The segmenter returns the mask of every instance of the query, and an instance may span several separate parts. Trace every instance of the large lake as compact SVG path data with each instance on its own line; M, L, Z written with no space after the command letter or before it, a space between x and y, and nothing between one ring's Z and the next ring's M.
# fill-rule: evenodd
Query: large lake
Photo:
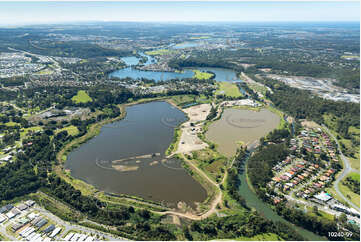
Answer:
M259 112L250 110L233 108L229 108L224 110L221 118L210 125L206 134L206 138L218 145L217 150L229 157L235 155L237 148L240 146L239 141L249 145L258 140L276 128L280 121L280 117L267 109L261 109Z
M214 80L224 82L237 82L241 81L237 76L235 71L231 70L232 69L209 67L197 67L187 68L182 71L184 72L173 72L151 71L145 71L136 69L132 67L127 67L111 73L110 76L122 78L126 78L129 77L135 79L147 78L148 79L153 79L156 81L164 81L174 79L190 78L193 77L194 73L192 70L196 69L202 71L208 71L213 72L216 76ZM134 58L126 57L128 62L132 65L138 61Z
M90 140L69 154L66 164L66 168L70 169L73 177L83 180L106 192L119 193L138 196L146 199L165 202L168 206L175 207L178 202L182 201L194 208L197 202L203 202L207 195L205 189L186 172L177 159L165 159L164 153L173 139L174 127L186 120L184 113L165 102L153 102L126 107L127 116L122 120L103 126L99 135Z
M174 79L178 79L189 78L193 77L194 73L195 72L191 71L195 69L203 71L208 71L212 72L216 75L215 79L216 81L227 82L241 81L237 76L236 72L232 69L209 67L198 67L186 68L181 72L173 72L151 71L145 71L136 69L132 67L139 63L139 58L132 56L127 57L123 57L122 59L128 67L113 72L109 75L112 77L125 78L129 77L133 79L142 79L140 78L152 79L156 81L164 81ZM154 57L147 55L143 53L138 53L142 56L147 57L147 62L143 65L148 65L152 63L156 63L157 61Z
M127 67L123 69L121 69L110 74L111 77L125 78L129 77L133 79L138 79L145 78L151 80L160 81L164 81L174 79L190 78L194 75L193 71L189 70L187 70L181 73L179 72L171 72L151 71L147 71L139 70L131 67Z

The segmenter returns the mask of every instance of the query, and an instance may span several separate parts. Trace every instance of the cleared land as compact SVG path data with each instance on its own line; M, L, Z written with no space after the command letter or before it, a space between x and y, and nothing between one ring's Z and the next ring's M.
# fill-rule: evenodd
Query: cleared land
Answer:
M185 122L181 127L181 131L182 131L176 153L188 153L192 151L200 150L205 148L209 146L198 137L198 133L202 132L202 124L196 124L197 122L201 122L205 120L209 113L211 108L211 104L200 104L202 105L193 106L182 110L189 116L189 121Z
M342 194L348 198L353 203L359 207L360 207L360 195L353 192L350 188L343 184L343 181L347 178L345 177L338 185L340 190Z
M216 95L223 95L233 97L238 97L242 96L241 91L240 93L239 89L236 84L227 82L220 82L218 83L219 87L217 91L216 90Z
M76 103L84 103L91 102L92 100L92 98L83 90L79 90L81 91L78 91L77 95L72 97L72 101Z
M58 132L65 131L67 131L69 135L76 136L79 132L78 128L75 126L71 125L66 127L65 127L59 130Z
M22 131L20 133L20 137L23 138L30 132L34 132L41 131L42 129L42 127L38 126L33 126L35 127L31 127L22 129Z

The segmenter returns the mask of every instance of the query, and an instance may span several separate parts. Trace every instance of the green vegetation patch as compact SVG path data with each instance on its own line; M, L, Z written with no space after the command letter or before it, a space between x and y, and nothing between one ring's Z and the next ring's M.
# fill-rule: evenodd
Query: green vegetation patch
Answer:
M281 239L277 234L271 233L264 233L266 234L261 234L251 237L241 237L235 238L235 240L240 241L283 241L282 237Z
M62 219L66 220L67 221L78 221L83 218L83 216L80 212L73 209L61 202L54 198L49 196L44 193L40 192L32 194L31 193L30 197L37 202L40 206L44 207L44 208Z
M41 131L42 129L42 127L38 126L33 126L35 127L24 128L20 133L20 137L23 138L28 134L28 133L33 132Z
M15 122L11 121L6 123L5 124L5 125L10 127L12 126L21 125Z
M355 158L353 157L347 157L350 162L352 168L356 170L360 171L360 153L356 153Z
M247 84L250 88L256 92L260 92L261 94L265 95L267 91L267 88L264 86L259 84L253 83L247 83Z
M179 95L177 96L173 96L172 95L171 100L175 105L179 106L182 106L189 103L196 102L196 96L194 95Z
M238 97L242 96L242 95L239 89L236 84L228 82L219 82L218 85L219 87L217 91L216 90L216 95L223 95L231 97Z
M164 49L158 49L160 50L146 51L145 54L150 55L165 55L173 53L171 52L175 52L174 50Z
M353 55L344 55L340 57L343 59L358 59L359 61L360 57L359 56Z
M73 125L72 125L65 127L59 130L58 132L65 131L69 132L68 133L68 135L70 135L74 136L78 135L79 131L77 127Z
M360 195L355 193L355 192L350 189L350 187L344 184L344 180L340 183L339 184L339 188L342 194L348 198L353 203L359 207L360 207ZM358 188L359 190L359 185Z
M195 73L194 74L193 78L200 80L207 80L212 78L213 76L214 78L214 74L206 72L204 72L197 70L191 70Z
M226 157L220 154L216 151L213 149L207 148L205 149L192 152L192 158L197 162L198 166L207 172L212 178L218 182L221 180L224 173L224 167L226 167L227 159Z
M347 176L351 178L350 179L360 182L360 174L355 172L353 172L351 173Z
M92 98L83 90L79 90L81 91L78 91L77 95L73 97L72 96L72 101L76 103L87 103L92 101Z

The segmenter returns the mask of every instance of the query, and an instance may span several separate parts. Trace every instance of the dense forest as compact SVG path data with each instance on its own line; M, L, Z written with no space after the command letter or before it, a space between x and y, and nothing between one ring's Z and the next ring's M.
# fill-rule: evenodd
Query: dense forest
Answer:
M274 223L264 218L255 212L249 212L242 214L224 217L216 217L210 218L200 221L196 221L191 224L190 229L193 235L192 240L200 240L225 239L232 239L240 237L245 237L250 238L257 235L267 233L274 233L281 237L282 239L291 241L296 240L304 240L304 238L297 233L294 229L287 225L282 223Z

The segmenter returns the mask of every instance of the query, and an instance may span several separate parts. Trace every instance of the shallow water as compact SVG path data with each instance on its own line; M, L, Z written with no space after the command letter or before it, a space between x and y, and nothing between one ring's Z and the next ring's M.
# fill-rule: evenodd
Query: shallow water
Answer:
M218 151L229 157L233 156L236 152L240 141L246 144L251 144L267 134L278 126L280 120L279 116L266 109L262 109L258 112L244 109L229 108L224 110L221 118L210 125L206 134L207 139L217 144Z

